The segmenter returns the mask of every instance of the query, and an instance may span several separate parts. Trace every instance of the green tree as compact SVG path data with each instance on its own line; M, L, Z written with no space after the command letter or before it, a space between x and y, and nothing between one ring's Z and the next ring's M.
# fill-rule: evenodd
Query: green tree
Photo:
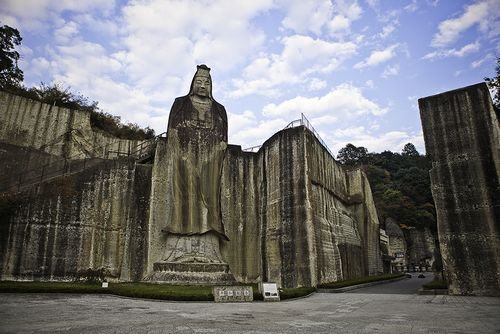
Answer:
M18 61L21 55L14 49L21 44L22 39L18 30L7 25L0 26L0 88L3 89L9 87L22 85L21 84L24 78L23 71L18 66Z
M344 148L340 149L338 154L337 159L343 164L351 166L359 165L365 162L367 157L368 151L367 149L361 146L357 147L350 143L348 143Z
M407 143L404 147L402 151L402 155L405 156L419 156L419 152L416 150L415 146L411 143Z
M495 92L495 94L493 100L494 105L498 111L500 108L500 58L497 58L496 62L495 73L496 71L496 76L492 78L484 78L489 88Z

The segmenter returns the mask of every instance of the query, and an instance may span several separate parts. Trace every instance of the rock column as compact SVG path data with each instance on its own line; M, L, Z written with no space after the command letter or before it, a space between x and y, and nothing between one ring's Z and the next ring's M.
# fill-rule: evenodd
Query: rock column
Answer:
M487 86L483 83L420 99L419 105L427 154L432 162L431 177L432 191L436 206L439 238L444 267L448 278L450 293L455 294L488 295L500 295L500 191L499 184L500 162L500 142L498 112L494 109Z

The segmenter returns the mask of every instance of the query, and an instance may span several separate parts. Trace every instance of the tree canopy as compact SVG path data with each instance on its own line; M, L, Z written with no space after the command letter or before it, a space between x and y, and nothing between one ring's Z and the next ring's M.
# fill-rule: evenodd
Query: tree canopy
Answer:
M22 82L24 78L23 71L18 66L18 61L20 58L20 53L14 49L21 44L22 38L18 30L7 25L0 26L0 88L4 88L12 86L19 86Z
M498 111L500 108L500 58L496 58L496 66L495 68L496 76L491 78L484 78L484 79L488 85L489 88L495 92L495 94L493 100L494 105Z
M400 154L389 151L378 153L368 153L366 148L348 144L339 151L338 160L346 166L360 166L366 173L370 182L374 200L380 220L382 224L390 217L405 225L421 229L427 227L435 230L436 226L435 209L431 192L429 172L430 166L425 156L420 155L412 143L407 143Z
M340 149L337 158L343 164L351 166L355 166L363 163L368 153L367 149L361 146L357 147L349 143L344 148Z

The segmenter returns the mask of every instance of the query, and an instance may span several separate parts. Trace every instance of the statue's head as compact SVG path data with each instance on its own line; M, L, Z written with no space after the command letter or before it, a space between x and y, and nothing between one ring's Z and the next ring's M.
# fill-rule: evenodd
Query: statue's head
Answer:
M190 95L197 95L201 97L205 97L212 98L212 83L210 73L210 68L203 64L197 66L197 71L194 77L192 82L190 91Z

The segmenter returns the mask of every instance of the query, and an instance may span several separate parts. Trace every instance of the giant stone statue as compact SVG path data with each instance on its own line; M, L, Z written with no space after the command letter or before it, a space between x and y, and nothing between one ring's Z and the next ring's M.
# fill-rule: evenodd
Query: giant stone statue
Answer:
M229 271L221 256L220 243L228 240L222 221L220 191L222 169L227 145L227 115L224 107L213 99L210 69L205 65L199 65L192 81L189 94L176 99L171 109L168 125L167 140L167 151L171 165L167 194L169 206L167 217L163 231L166 235L166 253L164 259L155 265L155 269L164 271L177 270L195 272L200 268L211 271ZM201 282L208 281L202 278Z

